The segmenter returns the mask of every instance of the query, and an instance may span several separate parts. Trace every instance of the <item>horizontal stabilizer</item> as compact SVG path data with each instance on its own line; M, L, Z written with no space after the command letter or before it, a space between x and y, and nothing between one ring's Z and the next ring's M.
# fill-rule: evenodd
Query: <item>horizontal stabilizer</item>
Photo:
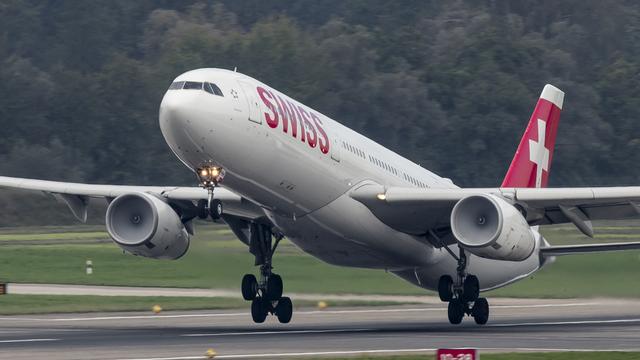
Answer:
M621 243L609 243L601 244L579 245L553 246L542 248L539 250L543 256L551 256L568 255L598 252L612 251L635 250L640 250L640 242L625 242Z

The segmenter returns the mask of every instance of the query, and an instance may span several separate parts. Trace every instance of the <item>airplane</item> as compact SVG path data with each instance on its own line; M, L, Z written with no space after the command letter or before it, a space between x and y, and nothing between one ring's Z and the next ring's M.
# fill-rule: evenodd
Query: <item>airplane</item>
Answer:
M419 287L437 292L442 301L448 303L448 321L459 325L465 316L471 316L478 325L486 324L489 318L489 302L479 293L508 285L533 274L558 256L590 252L640 249L640 242L553 246L539 233L539 226L570 223L587 236L593 236L592 220L633 218L640 216L640 187L547 188L556 135L565 93L550 84L544 87L502 184L494 188L462 188L267 85L239 72L205 67L181 74L171 83L162 100L159 111L160 130L173 153L196 175L198 187L99 185L0 177L0 187L46 192L63 201L80 221L86 221L90 197L107 200L106 229L113 241L125 251L135 255L159 259L177 259L187 253L196 218L226 223L254 257L260 274L245 274L241 283L242 297L251 303L252 320L262 324L270 313L282 323L289 323L294 312L291 299L283 295L283 279L274 272L273 255L284 236L307 253L327 263L342 266L386 270Z

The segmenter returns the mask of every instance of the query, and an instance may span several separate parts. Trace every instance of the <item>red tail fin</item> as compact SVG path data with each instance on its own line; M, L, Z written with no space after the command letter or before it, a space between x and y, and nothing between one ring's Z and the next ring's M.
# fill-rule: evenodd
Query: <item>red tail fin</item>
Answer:
M564 92L551 85L547 84L544 88L531 117L528 125L501 186L502 187L547 187L548 179L560 116L564 98Z

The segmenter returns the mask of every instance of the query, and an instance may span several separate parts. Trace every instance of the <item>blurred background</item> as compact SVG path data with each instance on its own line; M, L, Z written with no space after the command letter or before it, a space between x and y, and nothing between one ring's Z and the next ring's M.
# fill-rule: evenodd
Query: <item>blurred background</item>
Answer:
M550 82L567 92L549 186L614 185L638 184L640 156L640 3L633 1L531 1L485 0L455 1L301 0L157 1L79 1L3 0L0 4L0 175L83 182L153 185L195 185L195 178L171 153L158 129L158 106L171 80L181 73L201 66L235 69L260 80L462 186L497 186L503 177L543 85ZM67 211L42 197L4 191L0 193L0 226L62 224L75 222ZM90 222L101 223L103 216L91 216Z

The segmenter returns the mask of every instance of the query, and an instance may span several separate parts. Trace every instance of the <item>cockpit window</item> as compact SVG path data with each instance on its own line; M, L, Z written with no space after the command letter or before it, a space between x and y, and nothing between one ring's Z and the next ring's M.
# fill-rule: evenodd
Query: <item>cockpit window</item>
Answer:
M183 81L176 81L178 82L174 82L170 85L169 90L178 90L182 89L185 82Z
M205 82L203 86L203 88L206 92L219 96L224 96L222 92L218 86L214 84L206 82Z
M211 94L223 97L224 96L220 88L215 84L207 82L182 81L173 82L169 87L169 90L179 90L183 89L188 90L203 90Z
M202 82L198 82L186 81L184 85L183 89L187 90L188 89L202 90L203 83Z

